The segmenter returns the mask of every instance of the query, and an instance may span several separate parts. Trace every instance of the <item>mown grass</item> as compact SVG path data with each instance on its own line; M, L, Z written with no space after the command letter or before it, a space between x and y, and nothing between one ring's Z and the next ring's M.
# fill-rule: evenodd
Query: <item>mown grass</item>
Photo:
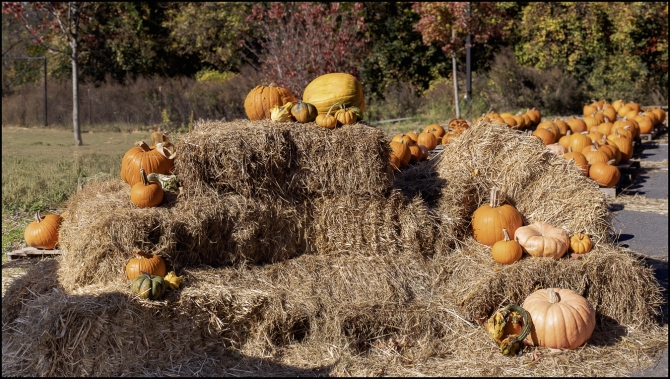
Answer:
M130 132L121 132L114 126L101 126L100 131L88 131L82 134L84 145L76 148L72 131L55 129L8 127L2 126L2 261L6 261L6 253L24 246L23 235L24 229L32 219L34 211L59 213L64 210L64 201L77 191L78 186L92 179L119 175L121 160L126 151L138 140L149 140L150 131Z

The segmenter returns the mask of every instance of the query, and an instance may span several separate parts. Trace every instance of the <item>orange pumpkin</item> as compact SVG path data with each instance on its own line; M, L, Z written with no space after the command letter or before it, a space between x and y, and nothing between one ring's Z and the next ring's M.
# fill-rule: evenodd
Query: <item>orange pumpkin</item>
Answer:
M504 239L495 243L492 247L492 257L498 262L502 264L511 264L521 259L523 252L521 246L515 240L511 240L508 232L506 228L503 227Z
M418 136L417 140L417 144L420 145L424 145L429 150L434 150L437 145L437 139L433 133L427 132L423 132Z
M146 173L154 173L167 175L171 173L174 167L174 154L160 143L154 148L142 141L138 141L135 146L127 151L122 160L120 175L125 182L132 186L141 181L139 174L140 168L144 169Z
M261 85L257 86L250 91L247 95L244 102L244 106L247 117L253 121L270 118L271 114L270 110L274 107L277 106L281 107L288 102L296 102L295 96L286 89L275 85L275 83L272 83L267 86Z
M570 237L570 250L577 254L584 254L590 252L592 248L592 242L589 236L582 233L578 233Z
M133 250L137 257L130 259L126 266L125 271L128 279L132 281L143 272L145 272L151 275L164 277L166 274L166 266L164 260L158 255L146 253L138 248Z
M480 243L490 246L504 239L503 227L514 238L516 230L524 224L520 214L516 208L509 204L505 204L501 205L499 198L500 193L498 188L494 186L491 190L489 203L481 206L473 213L471 222L474 239Z
M606 188L610 188L615 186L619 182L620 178L620 173L619 169L615 166L613 166L614 160L611 160L607 162L598 162L590 166L589 173L589 177L601 186Z
M35 220L28 224L24 231L24 238L27 244L32 247L42 249L54 249L58 243L59 233L58 233L62 220L61 216L54 214L50 214L42 216L39 212L35 212Z
M149 181L143 168L140 168L140 173L141 181L137 183L131 188L130 199L132 203L141 208L153 207L158 205L162 202L164 195L163 189L160 183L155 181Z

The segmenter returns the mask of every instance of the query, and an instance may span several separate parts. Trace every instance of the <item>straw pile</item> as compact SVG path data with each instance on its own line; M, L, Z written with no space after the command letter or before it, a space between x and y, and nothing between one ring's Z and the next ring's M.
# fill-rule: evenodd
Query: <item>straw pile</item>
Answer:
M510 203L521 213L525 226L540 220L564 229L571 235L575 233L587 233L596 244L610 243L614 233L606 198L595 182L583 176L574 165L548 151L538 139L524 135L499 124L481 122L467 130L446 147L435 166L436 174L447 183L452 195L448 196L442 195L440 207L454 213L454 208L461 208L463 214L471 215L478 207L487 202L491 187L496 185Z
M175 171L188 195L199 194L211 187L219 193L233 192L246 197L268 197L273 200L298 201L317 196L344 194L380 197L389 193L393 178L393 171L387 160L390 150L388 140L380 130L363 124L348 125L329 131L314 124L286 123L274 123L269 120L253 121L238 120L231 122L202 122L195 125L194 130L178 141L176 146L179 156L175 163Z
M226 266L245 264L275 263L303 254L334 255L402 255L411 252L419 254L432 254L436 239L446 233L442 230L438 233L435 220L421 199L408 200L396 190L386 198L342 195L317 198L292 205L284 202L250 199L234 194L218 194L211 191L206 195L177 198L173 195L159 207L140 209L131 204L128 197L128 186L119 179L90 183L70 199L69 215L60 228L61 248L65 253L59 274L63 286L69 291L91 284L125 280L125 265L133 256L133 248L162 255L175 271L199 265Z
M242 366L245 374L268 375L262 363L267 357L288 366L273 366L279 373L357 375L441 375L445 367L460 375L624 375L633 367L650 362L651 356L667 345L667 329L656 325L661 290L652 273L638 259L612 245L610 216L602 193L566 162L552 156L531 139L495 125L480 124L466 131L437 158L398 175L392 187L385 173L388 168L388 142L365 126L354 126L330 132L301 126L302 130L239 121L231 124L203 123L179 141L181 147L177 170L187 193L179 197L171 194L159 208L137 209L128 202L128 186L118 180L90 183L70 200L69 215L60 228L63 257L52 266L33 271L7 290L3 303L3 373L11 375L239 375ZM552 358L526 365L523 357L503 358L482 327L475 324L498 307L520 302L536 288L550 286L568 287L587 297L598 311L599 325L588 347L565 353L565 366ZM470 214L486 200L492 184L499 185L527 222L546 221L569 231L589 233L599 247L579 260L525 259L502 268L490 257L490 249L469 238ZM123 270L134 247L161 254L184 280L182 288L155 302L142 301L131 294ZM633 356L625 341L644 341ZM645 333L627 333L622 325L634 325ZM368 141L366 148L345 143L354 139ZM241 367L240 355L248 356Z

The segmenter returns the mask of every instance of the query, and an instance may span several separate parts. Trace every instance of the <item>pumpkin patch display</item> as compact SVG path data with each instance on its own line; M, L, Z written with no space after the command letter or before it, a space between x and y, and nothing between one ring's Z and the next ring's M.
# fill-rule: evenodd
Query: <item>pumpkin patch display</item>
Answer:
M40 249L54 249L58 243L59 234L58 233L62 220L61 216L55 214L42 215L36 211L34 221L30 222L24 231L24 239L29 246Z
M556 349L574 349L580 346L590 339L596 323L596 312L587 299L569 289L549 288L537 290L526 298L521 306L529 313L532 324L531 331L526 341L536 346L541 346Z
M492 246L499 241L504 240L505 236L503 229L506 229L510 236L515 236L516 230L523 225L521 215L516 208L509 204L500 204L500 192L498 188L494 186L491 190L489 203L481 206L472 214L472 229L474 238L476 241L485 245Z
M165 147L162 143L158 143L153 149L143 141L137 141L135 146L127 151L122 160L120 175L125 182L132 186L142 180L139 174L141 167L147 173L170 174L174 167L174 153Z
M289 102L296 102L295 96L286 89L278 86L274 83L272 83L267 86L261 85L257 86L250 91L245 99L244 104L245 111L248 118L253 121L271 118L271 110L276 106L282 106Z
M166 275L166 266L164 260L158 255L147 253L139 249L134 249L135 258L130 259L126 266L125 271L129 281L134 279L143 272L147 272L151 275L164 276Z
M320 76L310 82L304 89L302 99L304 101L314 105L320 115L327 113L333 104L343 104L350 106L357 107L361 113L365 112L365 103L362 86L354 76L346 73L328 73Z
M527 226L523 226L517 229L514 238L521 246L523 251L535 257L547 257L557 259L561 258L566 252L569 246L570 242L568 234L562 229L545 222L539 221Z
M164 280L162 276L155 275L151 275L145 272L143 272L131 282L131 291L140 297L149 300L156 300L160 299L168 288L168 283Z

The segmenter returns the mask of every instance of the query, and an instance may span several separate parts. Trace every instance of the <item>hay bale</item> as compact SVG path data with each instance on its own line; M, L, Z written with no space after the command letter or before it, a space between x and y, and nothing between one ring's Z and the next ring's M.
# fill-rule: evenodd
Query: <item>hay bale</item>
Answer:
M499 124L481 122L463 132L461 136L450 143L439 157L435 167L438 176L446 181L447 188L451 190L451 195L442 194L441 198L447 203L442 205L446 210L460 205L462 211L450 211L455 214L470 215L481 205L487 201L492 186L498 186L507 200L519 210L526 225L538 221L543 221L564 229L571 235L579 232L588 234L596 244L613 242L614 232L606 198L595 182L583 176L575 166L550 152L535 138L527 136Z
M248 199L236 194L217 194L211 192L207 195L178 199L170 194L161 206L141 209L130 203L128 195L129 186L119 179L90 183L70 199L68 209L69 217L61 224L60 237L63 260L59 275L64 288L72 290L81 286L125 277L125 265L133 256L133 249L138 248L161 255L176 269L200 264L221 265L233 265L243 263L263 263L280 261L302 253L306 250L303 227L306 213L298 207L282 203Z
M163 301L144 301L130 295L127 283L117 282L83 288L71 294L56 289L19 302L3 302L3 316L9 306L19 307L16 318L3 324L3 374L24 376L213 375L227 373L238 375L241 368L265 376L302 368L328 368L320 361L326 357L334 371L356 375L374 372L383 367L386 373L438 375L447 368L461 374L500 375L501 371L521 375L576 374L594 375L626 375L632 369L652 362L653 357L667 345L667 329L651 324L642 332L635 328L631 331L599 315L599 323L587 347L525 365L528 356L504 357L482 327L466 320L442 280L445 261L439 255L427 260L419 254L397 256L325 256L305 255L271 265L246 267L188 268L179 273L185 276L183 289L168 292ZM257 364L244 366L240 355L278 361L286 365L264 371ZM53 282L54 271L46 279L42 271L33 270L28 273L30 286L38 285L38 277ZM534 351L543 357L547 351L537 347Z
M431 254L437 235L435 216L427 207L424 201L417 197L410 201L398 191L393 191L388 198L375 198L345 195L319 198L308 202L306 208L311 212L306 233L309 244L317 254L334 255L346 254L357 255L395 255L412 253Z
M253 121L238 120L231 122L219 122L209 121L196 124L193 131L186 134L177 142L176 148L180 155L175 161L175 170L187 195L200 194L210 187L220 193L232 192L247 197L268 197L274 200L301 201L309 197L343 194L383 197L391 188L393 173L389 161L390 147L387 139L380 130L360 123L330 130L319 127L312 123L274 123L269 120Z
M651 269L644 264L641 257L627 252L613 245L596 245L595 249L579 259L570 259L567 255L558 260L525 256L519 261L509 265L498 264L491 258L491 248L475 241L472 237L468 237L456 251L434 258L441 261L444 268L438 280L444 284L444 290L455 297L464 314L471 319L480 320L487 318L497 309L508 304L520 304L537 289L553 287L571 289L588 299L599 316L609 317L619 324L647 328L657 324L663 302L662 290Z

